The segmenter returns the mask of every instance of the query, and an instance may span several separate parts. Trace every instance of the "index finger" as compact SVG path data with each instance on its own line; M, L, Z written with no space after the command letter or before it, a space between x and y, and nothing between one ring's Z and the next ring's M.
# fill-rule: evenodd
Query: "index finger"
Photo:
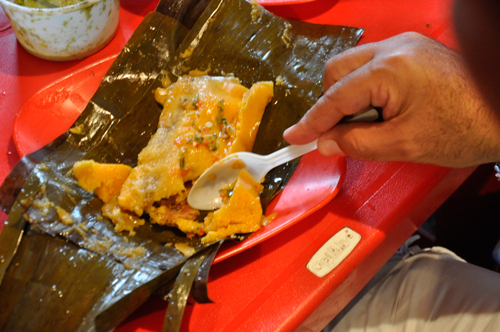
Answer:
M360 68L372 60L375 55L377 46L373 43L355 47L345 51L331 58L327 63L325 67L324 88L324 93L333 85L343 78L359 68Z
M344 116L351 115L367 110L374 106L378 106L383 107L387 102L389 98L389 92L384 86L383 82L385 78L381 72L373 68L369 65L365 65L346 76L330 87L325 93L297 124L287 129L284 133L284 137L286 141L292 144L305 144L318 138L323 133L327 131L337 124Z

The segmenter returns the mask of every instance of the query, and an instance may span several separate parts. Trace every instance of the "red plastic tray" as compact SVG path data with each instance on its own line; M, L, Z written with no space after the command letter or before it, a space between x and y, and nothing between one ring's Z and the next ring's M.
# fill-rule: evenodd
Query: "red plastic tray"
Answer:
M51 84L28 99L18 112L14 125L14 142L20 155L23 156L37 150L53 140L70 128L81 113L97 89L103 77L117 56L112 56L73 73ZM267 214L277 213L277 216L270 225L262 228L244 241L237 243L233 242L225 244L219 252L214 262L219 262L264 241L279 232L289 227L327 204L338 192L342 184L345 172L345 157L336 157L326 158L315 151L304 156L294 174L285 188L270 204L267 210Z

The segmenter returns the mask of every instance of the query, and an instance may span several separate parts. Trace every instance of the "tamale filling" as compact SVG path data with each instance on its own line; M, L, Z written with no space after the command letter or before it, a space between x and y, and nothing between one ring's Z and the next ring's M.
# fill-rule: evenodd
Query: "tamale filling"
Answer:
M87 160L75 163L74 172L82 188L96 193L105 203L102 214L112 220L117 231L131 231L144 223L143 214L147 213L150 222L179 228L190 237L212 233L203 242L211 242L231 235L235 232L244 233L252 232L260 228L262 209L258 199L252 205L249 198L242 204L243 198L234 199L238 208L252 216L252 222L249 218L237 217L252 224L246 227L226 227L234 224L234 220L223 221L219 218L229 218L232 210L228 206L224 207L225 212L214 218L217 222L204 223L196 221L200 213L188 205L186 199L192 183L209 167L215 162L232 153L251 150L266 106L273 95L273 82L257 82L249 89L240 84L239 79L232 77L182 76L172 85L169 80L163 80L164 87L156 90L155 95L157 102L163 105L156 133L152 136L148 144L139 154L137 166L131 169L114 164L100 164ZM249 179L243 175L246 180L239 178L233 191L239 197ZM224 231L217 233L217 225L223 225ZM260 194L260 190L251 193L252 197Z

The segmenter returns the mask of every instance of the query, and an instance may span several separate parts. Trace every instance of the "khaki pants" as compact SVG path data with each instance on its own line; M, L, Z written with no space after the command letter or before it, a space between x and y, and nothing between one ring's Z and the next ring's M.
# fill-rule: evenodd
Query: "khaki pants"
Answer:
M500 331L500 274L467 263L446 249L437 247L424 250L404 247L388 262L360 293L323 331L340 332L348 331L353 332L431 332L461 332Z

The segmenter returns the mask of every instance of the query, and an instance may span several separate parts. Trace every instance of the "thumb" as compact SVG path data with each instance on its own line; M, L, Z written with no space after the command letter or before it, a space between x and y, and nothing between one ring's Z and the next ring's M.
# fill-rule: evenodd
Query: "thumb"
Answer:
M413 135L410 130L401 130L398 126L394 124L395 118L389 121L380 123L369 123L341 124L334 127L321 135L318 141L318 149L320 153L326 156L341 155L346 155L360 160L371 161L395 161L410 160L414 159L414 148L412 148Z

